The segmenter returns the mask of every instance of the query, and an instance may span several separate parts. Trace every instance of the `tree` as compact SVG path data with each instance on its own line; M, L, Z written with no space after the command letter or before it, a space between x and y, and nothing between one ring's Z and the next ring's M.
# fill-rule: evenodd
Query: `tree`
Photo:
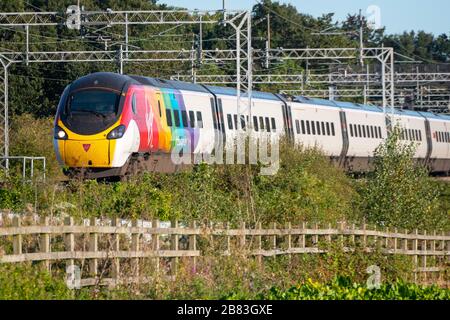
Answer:
M384 227L391 227L406 228L410 230L417 228L423 229L438 228L449 222L445 212L438 210L439 205L438 201L439 191L428 175L428 170L413 159L415 152L416 146L400 140L400 130L397 126L382 145L375 150L374 170L368 176L367 181L361 192L363 203L363 214L366 221Z

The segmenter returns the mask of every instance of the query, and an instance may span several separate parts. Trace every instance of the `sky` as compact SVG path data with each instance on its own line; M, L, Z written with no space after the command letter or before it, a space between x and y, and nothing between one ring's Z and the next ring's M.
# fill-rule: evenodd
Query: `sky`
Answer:
M385 26L388 33L403 33L403 31L418 30L423 30L438 35L443 33L450 34L450 25L449 21L450 5L450 0L279 0L279 2L293 4L299 12L310 14L317 17L325 13L335 12L335 17L339 20L343 20L348 13L358 13L359 9L380 26ZM220 9L222 6L222 0L159 0L159 3L164 3L169 5L191 9L207 10L212 9ZM250 9L253 5L257 3L257 0L226 0L226 9Z

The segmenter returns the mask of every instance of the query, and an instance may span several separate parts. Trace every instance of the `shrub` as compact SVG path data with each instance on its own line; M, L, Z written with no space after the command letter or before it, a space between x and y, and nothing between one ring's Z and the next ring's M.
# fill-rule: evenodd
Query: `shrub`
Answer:
M75 297L73 292L69 290L64 281L52 277L48 272L44 271L37 266L33 266L30 264L0 264L0 300L42 300L65 299L72 299Z
M363 207L361 211L366 221L385 227L394 227L412 229L416 228L423 229L434 229L448 227L449 222L448 213L440 209L438 200L439 190L431 180L425 167L415 162L413 158L415 151L415 145L405 143L400 140L400 129L395 128L383 144L378 147L375 153L374 170L367 177L367 183L360 189L363 200Z
M350 278L338 276L334 278L331 282L324 284L308 279L307 282L291 288L287 290L281 290L275 287L270 289L268 293L260 295L260 299L273 300L446 300L450 299L450 290L446 289L442 289L435 286L428 287L405 283L404 281L398 280L394 282L381 284L380 289L369 289L365 284L355 283Z

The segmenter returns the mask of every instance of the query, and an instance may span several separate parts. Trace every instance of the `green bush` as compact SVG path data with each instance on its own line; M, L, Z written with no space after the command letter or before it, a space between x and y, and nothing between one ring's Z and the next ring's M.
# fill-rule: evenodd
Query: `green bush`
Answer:
M69 290L64 281L58 279L53 277L47 272L42 270L37 266L33 266L30 264L0 264L0 300L43 300L66 299L72 299L75 297L73 292Z
M400 129L394 128L393 132L377 149L375 153L374 170L367 177L367 183L363 184L360 192L363 200L361 213L366 221L377 224L382 227L392 227L412 229L432 229L449 228L449 214L439 207L439 190L429 176L427 169L414 161L413 157L415 152L415 145L400 140Z
M414 284L409 284L400 280L390 283L382 283L379 288L369 289L366 284L354 283L350 278L342 277L337 277L332 281L325 284L315 282L310 279L305 283L291 288L287 290L281 290L277 288L271 288L268 293L260 295L259 298L269 300L450 300L450 290L441 288L434 286L427 287Z

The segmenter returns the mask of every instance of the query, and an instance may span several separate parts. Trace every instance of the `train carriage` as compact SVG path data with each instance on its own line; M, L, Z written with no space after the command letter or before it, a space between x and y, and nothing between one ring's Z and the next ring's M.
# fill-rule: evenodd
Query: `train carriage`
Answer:
M82 171L85 177L92 178L123 176L144 170L153 171L172 172L203 159L203 155L214 155L217 147L234 144L238 131L251 125L254 137L260 138L263 134L273 138L285 136L292 142L309 147L317 146L337 164L351 171L369 171L374 151L384 140L394 125L401 127L401 139L406 143L416 143L415 158L427 165L432 172L448 173L450 169L450 117L426 112L395 111L394 115L384 114L379 107L346 102L307 98L300 96L287 96L262 92L253 92L251 119L248 114L247 106L242 106L240 119L238 117L236 89L226 88L138 76L130 76L111 73L95 73L76 80L64 90L55 116L54 145L57 158L68 175Z

